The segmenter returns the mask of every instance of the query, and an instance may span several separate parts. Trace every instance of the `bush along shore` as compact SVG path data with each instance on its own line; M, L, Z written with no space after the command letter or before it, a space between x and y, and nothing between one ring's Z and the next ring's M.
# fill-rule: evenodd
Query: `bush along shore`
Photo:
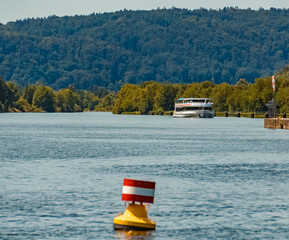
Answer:
M177 99L183 97L201 97L213 99L216 116L231 116L239 113L241 117L265 117L268 110L266 104L275 97L280 116L289 112L289 65L276 74L276 92L273 92L272 85L272 77L270 76L263 78L257 78L254 83L249 83L244 79L240 79L236 84L232 85L227 83L215 84L209 81L205 81L200 83L184 84L159 83L154 81L146 82L140 85L130 84L123 85L117 95L112 111L116 114L130 113L149 114L165 114L174 110L174 104Z
M26 85L24 88L12 82L4 82L2 78L0 78L0 113L7 112L71 112L94 111L111 111L117 94L102 87L95 88L90 91L84 90L76 90L71 84L68 88L55 91L50 87L41 85Z
M160 83L153 81L149 81L139 85L133 84L124 84L118 93L107 90L103 87L97 87L90 90L78 90L70 85L66 88L55 91L51 87L40 85L26 85L24 88L12 82L5 82L0 77L0 112L69 112L92 111L110 111L115 114L136 114L171 115L174 108L174 104L177 99L183 97L203 97L213 99L216 116L256 117L266 117L267 108L266 104L274 98L276 99L279 116L286 116L289 111L289 65L278 73L276 80L276 93L272 89L272 77L257 78L254 83L248 83L245 79L241 79L234 85L226 83L216 84L207 80L199 83L185 84Z

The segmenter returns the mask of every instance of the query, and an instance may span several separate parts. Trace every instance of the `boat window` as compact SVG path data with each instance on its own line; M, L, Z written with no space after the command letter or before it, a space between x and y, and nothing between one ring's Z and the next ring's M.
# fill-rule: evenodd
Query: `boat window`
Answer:
M200 110L204 109L201 107L186 107L185 106L184 111L189 111Z

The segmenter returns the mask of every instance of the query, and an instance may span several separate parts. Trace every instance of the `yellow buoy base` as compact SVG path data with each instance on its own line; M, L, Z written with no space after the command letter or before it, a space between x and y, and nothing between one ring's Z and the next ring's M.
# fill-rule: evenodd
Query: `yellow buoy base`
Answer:
M115 217L113 221L113 226L115 230L126 230L124 231L135 230L143 231L150 230L155 230L156 226L155 222L149 219L148 219L146 206L149 206L147 205L131 203L126 209L124 213Z

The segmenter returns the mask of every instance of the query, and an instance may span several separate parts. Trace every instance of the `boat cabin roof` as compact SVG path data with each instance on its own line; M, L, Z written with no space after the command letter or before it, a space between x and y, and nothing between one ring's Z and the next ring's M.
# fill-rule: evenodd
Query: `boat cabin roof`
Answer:
M180 98L176 100L179 101L209 101L213 99L208 98Z

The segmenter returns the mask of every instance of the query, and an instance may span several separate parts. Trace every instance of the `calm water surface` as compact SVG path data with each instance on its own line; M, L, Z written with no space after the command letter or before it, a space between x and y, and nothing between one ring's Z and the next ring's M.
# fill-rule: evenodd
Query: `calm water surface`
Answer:
M263 119L229 118L199 119L175 119L169 116L125 116L108 113L78 113L66 114L27 113L23 114L0 114L0 239L151 239L155 240L174 239L289 239L289 131L267 129L263 128ZM124 211L124 204L121 200L121 194L123 178L129 178L156 181L155 203L151 207L149 215L157 221L157 229L142 236L113 231L112 222L115 214Z

